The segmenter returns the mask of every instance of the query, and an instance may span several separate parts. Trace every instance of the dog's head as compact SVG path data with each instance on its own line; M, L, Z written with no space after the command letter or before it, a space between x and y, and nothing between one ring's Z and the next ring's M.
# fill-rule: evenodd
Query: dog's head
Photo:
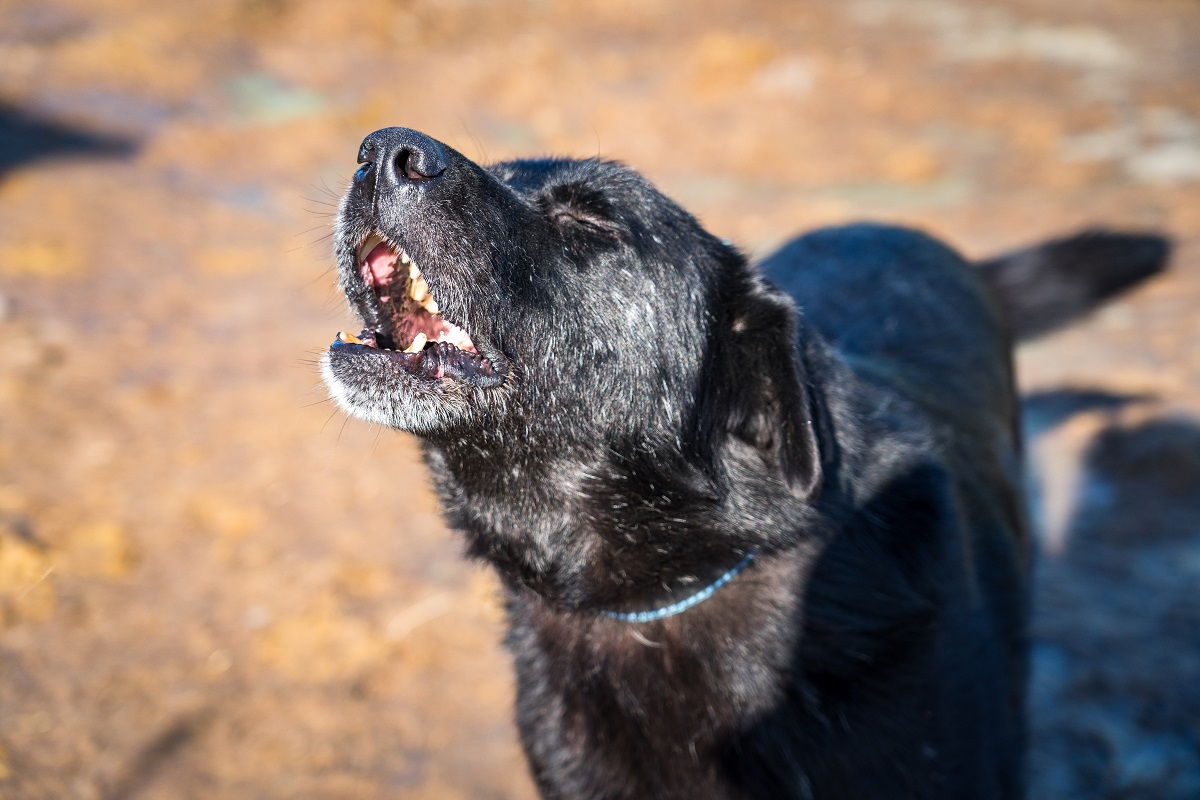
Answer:
M752 448L783 473L790 487L809 493L819 474L816 443L795 349L795 312L789 300L765 284L737 251L706 232L695 219L630 169L602 160L530 160L480 167L449 147L412 130L391 127L369 135L359 150L359 168L338 212L335 245L342 288L366 327L358 336L339 335L323 359L322 370L333 397L349 414L436 440L468 440L474 431L498 432L512 442L550 430L557 441L594 443L674 441L681 451L712 454L722 447Z

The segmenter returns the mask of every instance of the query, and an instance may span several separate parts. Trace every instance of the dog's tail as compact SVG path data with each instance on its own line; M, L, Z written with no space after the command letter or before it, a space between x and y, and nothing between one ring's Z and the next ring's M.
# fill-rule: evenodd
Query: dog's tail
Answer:
M1156 234L1117 233L1100 230L1088 230L1072 236L1055 240L981 262L978 266L984 281L990 288L1004 310L1016 340L1028 340L1049 332L1085 316L1109 298L1160 272L1165 268L1171 249L1171 240Z

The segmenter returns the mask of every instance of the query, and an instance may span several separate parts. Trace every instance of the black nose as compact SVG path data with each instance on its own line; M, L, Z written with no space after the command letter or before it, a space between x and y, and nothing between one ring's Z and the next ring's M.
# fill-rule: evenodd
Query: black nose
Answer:
M447 169L448 159L445 147L435 140L411 129L394 127L380 130L368 135L360 147L357 161L363 165L355 174L355 181L378 180L385 185L398 185L428 182L438 177Z

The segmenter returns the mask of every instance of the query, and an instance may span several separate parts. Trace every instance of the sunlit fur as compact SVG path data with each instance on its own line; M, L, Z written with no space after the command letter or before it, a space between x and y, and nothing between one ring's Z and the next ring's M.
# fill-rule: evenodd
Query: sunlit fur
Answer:
M949 248L918 232L871 224L824 230L796 239L756 268L629 168L599 160L532 160L481 168L451 149L411 130L389 128L367 137L374 160L343 201L335 242L342 281L353 306L373 324L354 254L371 229L379 229L413 256L446 318L465 330L505 377L492 389L414 378L377 354L331 349L321 368L335 400L353 415L418 434L450 524L464 534L470 554L495 566L503 583L518 684L518 724L535 781L546 798L924 798L1006 800L1023 796L1028 549L1006 315L1022 331L1023 295L1038 292L1024 265L1039 263L1054 291L1085 299L1098 275L1074 268L1080 248L1064 243L975 269ZM604 612L652 610L692 594L756 549L760 555L709 599L674 617L643 624L612 619ZM1133 263L1113 285L1119 289L1158 269L1163 253L1138 256L1128 237L1109 239L1110 263ZM1088 302L1063 305L1041 293L1037 331L1090 309ZM416 179L400 171L401 157L417 159Z

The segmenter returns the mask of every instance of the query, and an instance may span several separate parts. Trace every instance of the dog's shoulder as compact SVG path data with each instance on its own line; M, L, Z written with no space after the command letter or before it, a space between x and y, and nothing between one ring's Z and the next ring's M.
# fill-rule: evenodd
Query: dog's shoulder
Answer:
M791 241L760 265L769 278L787 292L798 305L803 323L827 342L835 368L828 381L844 404L853 404L839 428L843 437L859 437L842 448L856 453L868 463L886 461L890 456L882 450L900 443L921 452L952 477L952 495L971 527L1021 528L1022 513L1019 498L1019 436L1010 344L1001 314L976 268L950 247L919 231L878 224L859 224L819 230ZM854 432L865 423L875 429Z

